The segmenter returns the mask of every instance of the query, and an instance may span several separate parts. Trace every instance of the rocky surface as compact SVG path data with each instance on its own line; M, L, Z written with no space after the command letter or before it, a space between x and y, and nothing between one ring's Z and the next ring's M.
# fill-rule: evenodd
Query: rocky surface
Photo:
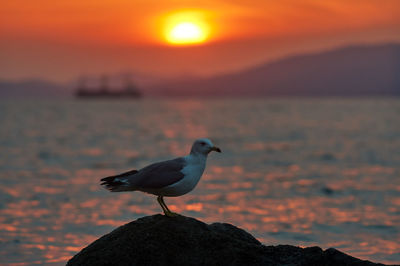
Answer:
M83 265L87 266L96 265L210 265L323 265L383 265L361 260L345 254L335 249L331 248L324 251L318 247L302 248L288 245L270 246L263 245L251 235L245 231L232 225L223 223L216 223L209 225L195 219L183 216L179 216L171 218L161 215L155 215L142 218L124 225L95 241L72 258L66 265Z

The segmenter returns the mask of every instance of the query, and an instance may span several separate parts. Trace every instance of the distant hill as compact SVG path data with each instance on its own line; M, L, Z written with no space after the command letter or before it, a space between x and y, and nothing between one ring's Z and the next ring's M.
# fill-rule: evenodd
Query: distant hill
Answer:
M241 71L219 75L209 78L190 78L173 80L141 74L133 74L133 80L138 83L141 91L147 96L217 96L221 97L256 96L359 96L395 95L400 96L400 44L384 44L386 45L357 46L347 47L325 52L293 56L267 63ZM10 98L14 97L25 98L47 98L73 96L76 83L59 84L37 79L29 79L18 81L8 81L0 80L0 98ZM126 73L111 75L115 79L120 79Z
M354 46L321 53L294 56L248 69L243 71L216 76L206 79L190 79L177 81L153 88L155 93L173 96L281 96L357 96L380 95L400 95L400 43L375 46Z
M28 80L14 81L10 81L0 80L0 98L50 98L67 96L69 94L62 85L38 79L26 79Z

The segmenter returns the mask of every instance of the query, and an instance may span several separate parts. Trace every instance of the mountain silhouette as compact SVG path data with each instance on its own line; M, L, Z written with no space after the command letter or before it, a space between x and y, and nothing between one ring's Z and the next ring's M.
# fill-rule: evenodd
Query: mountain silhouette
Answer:
M205 79L189 79L177 81L154 88L157 92L165 95L190 96L355 96L384 95L400 95L400 44L388 44L376 46L355 46L342 48L326 52L293 56L273 62L267 63L238 72L220 75Z
M291 56L273 62L269 62L240 71L206 78L198 78L194 77L177 79L153 78L153 82L144 83L141 87L144 96L186 96L193 97L200 96L204 97L213 96L221 97L262 96L313 96L317 97L330 96L391 96L400 95L400 44L380 44L382 45L356 46L346 47L324 52ZM41 97L72 96L75 88L70 84L59 84L37 79L13 81L0 80L0 97Z

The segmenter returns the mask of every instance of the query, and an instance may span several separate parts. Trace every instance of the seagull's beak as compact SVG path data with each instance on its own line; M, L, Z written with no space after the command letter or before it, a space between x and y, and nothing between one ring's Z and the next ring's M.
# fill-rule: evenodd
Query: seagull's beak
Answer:
M211 151L215 151L221 153L221 152L220 148L219 148L215 146L214 145L211 149Z

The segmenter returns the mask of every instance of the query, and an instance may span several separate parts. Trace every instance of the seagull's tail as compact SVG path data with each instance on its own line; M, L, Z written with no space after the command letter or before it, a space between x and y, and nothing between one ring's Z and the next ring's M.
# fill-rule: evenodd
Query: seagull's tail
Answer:
M106 177L99 180L103 183L99 184L102 185L107 189L112 192L130 191L132 189L129 182L129 177L137 173L139 171L135 170L133 170L119 175Z

